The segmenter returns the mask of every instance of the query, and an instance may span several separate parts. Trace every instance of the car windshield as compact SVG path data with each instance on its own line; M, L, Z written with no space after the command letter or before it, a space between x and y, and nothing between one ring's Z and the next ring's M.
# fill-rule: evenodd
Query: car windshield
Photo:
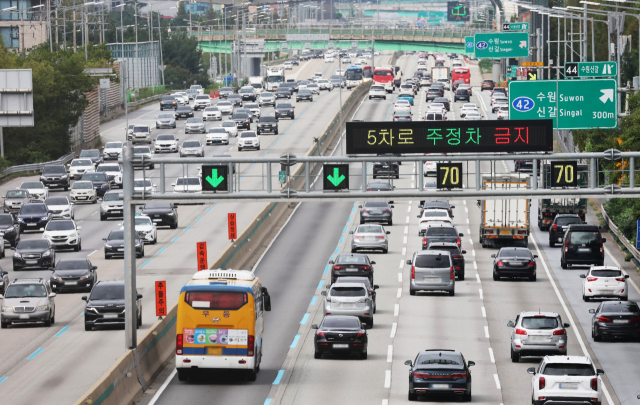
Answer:
M57 220L53 221L50 221L47 225L45 230L48 231L61 231L74 230L75 228L73 221L64 221Z
M231 121L225 121L222 123L222 127L236 127L235 122Z
M7 190L6 198L28 198L28 194L26 190L9 190L8 192Z
M18 245L17 248L18 250L25 249L48 249L49 247L47 240L41 239L31 239L27 240L21 240Z
M45 286L41 284L15 284L9 286L5 294L5 298L16 298L39 297L47 297L47 292Z
M202 119L200 118L189 118L188 120L187 118L187 123L201 123L199 124L203 123Z
M97 150L82 150L79 156L80 157L99 157L100 152ZM134 131L135 129L137 127L134 127Z
M588 364L575 364L555 363L551 363L546 365L542 374L546 375L559 376L594 376L595 374L594 370L592 366Z
M186 141L183 143L183 147L186 148L196 148L201 146L199 141Z
M441 365L458 366L462 366L462 358L458 355L439 351L437 355L433 354L419 356L418 360L416 361L416 365Z
M360 324L359 320L355 317L333 317L329 316L324 318L322 325L323 328L340 329L347 329L360 328Z
M150 149L147 147L134 147L134 148L133 152L135 156L135 154L139 154L150 153Z
M557 217L555 223L558 225L581 224L582 220L578 217Z
M367 295L366 289L362 287L335 287L331 289L331 296L336 297L354 297L363 296Z
M90 266L87 260L81 259L63 259L58 262L55 267L55 271L62 270L88 270Z
M201 96L197 96L196 99L197 100L205 100L210 98L209 96L203 95L199 95Z
M12 215L0 215L0 225L12 225L13 223L13 219Z
M254 91L254 89L252 88L244 88L239 91L242 93L253 93Z
M345 264L368 264L367 261L366 256L362 255L340 255L337 260L336 263Z
M431 254L427 255L417 255L413 264L415 267L424 268L441 268L450 267L450 263L448 255L440 254Z
M387 202L366 202L364 205L364 207L372 207L385 208L389 208L389 206Z
M457 232L455 228L449 227L429 227L426 232L427 236L457 236Z
M382 86L372 86L370 89L370 91L384 91L384 87Z
M104 201L115 201L122 200L121 195L120 193L106 193L104 196Z
M640 311L636 302L613 302L611 303L603 303L603 307L601 308L601 312L618 313L622 313L626 312L637 313Z
M220 110L216 107L208 107L203 110L206 112L216 112Z
M95 181L105 181L105 175L102 173L85 173L82 178L82 180Z
M267 92L265 92L261 94L261 98L266 98L273 97L273 93Z
M108 236L108 240L123 240L124 238L124 231L112 231Z
M123 143L121 142L109 142L105 144L105 149L118 149L123 148Z
M221 90L219 91L224 92L233 92L233 89L230 87L223 87L219 89Z
M151 181L148 179L144 179L146 180L134 180L134 187L151 187L152 185Z
M381 226L377 225L366 225L362 226L358 226L358 227L355 233L383 233L383 230Z
M124 283L120 283L116 284L115 283L111 284L98 284L91 290L90 300L124 300L125 291L124 290Z
M46 211L47 211L44 205L39 204L35 204L33 205L25 205L21 208L20 213L21 214L31 214L46 215Z
M151 218L139 217L135 217L135 225L151 225L152 223L150 219Z
M65 170L64 166L45 166L43 169L43 174L66 174L66 170Z
M277 108L292 108L292 105L287 103L280 103L282 104L278 104Z
M523 317L522 322L522 327L529 329L554 329L558 327L558 320L557 318L542 316L535 316L531 317Z
M247 132L243 132L240 137L242 138L257 137L257 135L253 132L245 131Z
M599 236L598 232L588 231L576 231L570 233L570 244L590 244L599 240Z
M170 114L161 114L157 117L160 119L173 119L174 117L174 115Z
M169 210L172 208L170 203L149 203L144 206L144 210L151 209L165 209Z
M424 218L431 217L437 217L448 216L448 213L443 211L429 210L425 210L423 213L422 217Z
M225 131L223 128L217 127L219 128L210 128L208 131L208 133L226 133L226 129Z
M190 177L188 178L178 178L177 181L176 185L200 185L199 178L195 177Z
M93 189L93 183L89 181L78 181L73 184L72 189Z
M171 141L175 140L175 136L173 135L158 135L156 139L156 141Z
M119 166L117 165L100 165L97 169L96 171L99 172L119 172L120 170Z
M219 108L221 106L231 106L231 103L227 101L221 101L223 102L219 102L218 104Z
M276 122L276 121L275 117L271 116L265 116L260 118L259 122L263 123L266 122Z
M244 113L236 113L232 115L232 119L246 119L248 118L248 114Z
M48 206L52 206L67 205L69 204L67 197L50 197L45 200L45 204Z
M40 189L44 188L44 185L40 182L26 182L21 185L22 190L23 189Z
M247 103L244 105L246 109L259 109L259 106L260 105L251 103Z
M133 132L136 133L145 133L150 132L148 127L134 127Z
M499 257L510 257L514 258L531 259L532 256L530 251L529 251L525 249L512 249L507 248L505 249L501 249L500 254L499 252Z

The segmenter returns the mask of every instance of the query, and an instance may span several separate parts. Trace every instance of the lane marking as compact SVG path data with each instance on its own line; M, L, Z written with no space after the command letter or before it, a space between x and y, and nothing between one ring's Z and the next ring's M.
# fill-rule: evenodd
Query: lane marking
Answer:
M398 288L397 297L397 298L401 298L402 292L402 288Z
M475 268L477 270L478 269L477 264L477 262L475 261L473 261L474 270Z
M470 237L469 240L469 241L471 245L473 245L473 241Z
M398 282L402 283L402 273L398 273Z
M405 226L404 230L404 234L408 234L408 226Z
M403 244L407 244L408 239L406 235L405 237L404 235Z
M390 388L391 382L391 371L386 369L385 374L384 388Z
M310 306L314 306L317 300L317 297L319 297L314 295L311 300L310 305Z
M323 273L324 274L328 274L329 272L330 267L331 269L331 265L327 264L329 265L326 265L325 269Z
M399 304L395 304L394 309L394 316L396 316L397 317L399 313Z
M291 345L290 344L290 348L295 348L297 345L299 341L301 335L300 334L296 334Z
M163 248L156 253L156 255L158 255L162 253L162 252L166 250L166 246L165 248Z
M45 349L43 348L39 348L32 354L28 357L27 356L27 360L30 360L34 358Z
M279 370L277 375L275 379L272 384L273 385L279 385L284 374L285 370Z
M175 376L177 373L177 369L173 369L173 370L152 398L150 402L149 401L149 405L154 405L161 396L164 391L169 384Z
M490 338L488 326L484 326L485 336L486 338Z
M390 336L390 338L394 338L396 334L397 328L397 323L393 323L392 326Z
M500 390L501 388L501 387L498 375L497 374L493 374L496 385L496 388Z
M171 240L171 243L175 242L179 237L180 236L176 236L175 238Z
M479 293L481 301L483 298L483 290L481 289L479 289Z
M320 280L317 288L318 290L322 289L324 282L324 280Z
M481 281L479 276L480 275L476 273L476 278L478 283L482 282Z
M268 405L270 404L272 400L271 398L267 398L264 403L263 405Z
M393 352L393 345L388 345L387 362L392 362Z
M343 241L344 239L344 238L342 235L339 240L340 245Z
M491 347L489 347L488 350L489 350L489 354L491 362L491 363L495 363L495 359L493 351Z
M184 231L184 232L188 231L191 227L192 226L189 226L185 228Z
M70 326L67 326L65 327L58 332L58 333L54 335L54 337L58 337L60 336L70 328Z
M464 209L465 207L465 212L468 213L468 209L465 205Z
M334 255L338 254L340 249L341 248L337 247L336 248L334 252Z
M307 322L310 316L309 312L308 314L307 312L303 317L301 321L300 322L301 325L305 325Z
M408 205L407 212L410 213L411 212L411 208L413 207L409 206Z
M468 225L469 223L469 219L467 217L466 221Z
M468 235L469 234L471 234L471 232L469 228L467 228Z
M149 259L144 263L139 267L141 268L147 265L152 259Z
M403 247L402 254L404 257L406 254L406 247Z
M0 379L0 383L4 382L7 378L8 380L8 377L6 376L1 378Z
M472 254L475 258L476 254L475 249L472 249Z
M88 257L91 256L99 250L95 250L89 254Z
M481 307L482 315L485 319L486 317L486 311L485 307Z
M410 219L409 216L406 216L406 222L407 224L410 223Z
M401 269L405 268L404 267L404 260L400 260L399 267Z

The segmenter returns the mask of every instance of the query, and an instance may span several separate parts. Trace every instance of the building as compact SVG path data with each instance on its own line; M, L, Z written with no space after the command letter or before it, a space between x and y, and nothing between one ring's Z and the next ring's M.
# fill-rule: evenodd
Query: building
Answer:
M126 83L126 88L142 88L162 85L162 81L160 67L160 48L157 41L151 42L142 42L134 43L132 42L107 44L107 49L112 52L112 57L119 62L124 58L125 66L121 80Z
M6 48L16 51L26 51L39 44L48 40L48 32L47 7L43 0L5 0L0 2L0 8L5 11L0 11L0 36Z

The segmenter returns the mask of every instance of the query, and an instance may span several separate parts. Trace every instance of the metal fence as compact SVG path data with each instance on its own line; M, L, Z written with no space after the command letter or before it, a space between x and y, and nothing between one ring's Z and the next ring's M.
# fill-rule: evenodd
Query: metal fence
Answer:
M618 226L614 222L608 215L603 205L602 207L602 213L603 219L605 223L609 229L618 239L624 246L637 262L640 262L640 252L636 248L626 237L623 233L619 231Z
M75 157L75 152L71 152L54 161L13 166L6 169L0 173L0 178L3 178L11 174L16 173L36 171L40 171L44 166L49 165L55 165L64 164Z

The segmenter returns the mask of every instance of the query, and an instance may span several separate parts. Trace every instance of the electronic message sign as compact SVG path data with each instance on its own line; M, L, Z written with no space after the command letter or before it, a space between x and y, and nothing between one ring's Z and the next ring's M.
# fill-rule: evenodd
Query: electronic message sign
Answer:
M463 3L455 1L447 2L447 22L466 22L470 21L470 12L468 3Z

